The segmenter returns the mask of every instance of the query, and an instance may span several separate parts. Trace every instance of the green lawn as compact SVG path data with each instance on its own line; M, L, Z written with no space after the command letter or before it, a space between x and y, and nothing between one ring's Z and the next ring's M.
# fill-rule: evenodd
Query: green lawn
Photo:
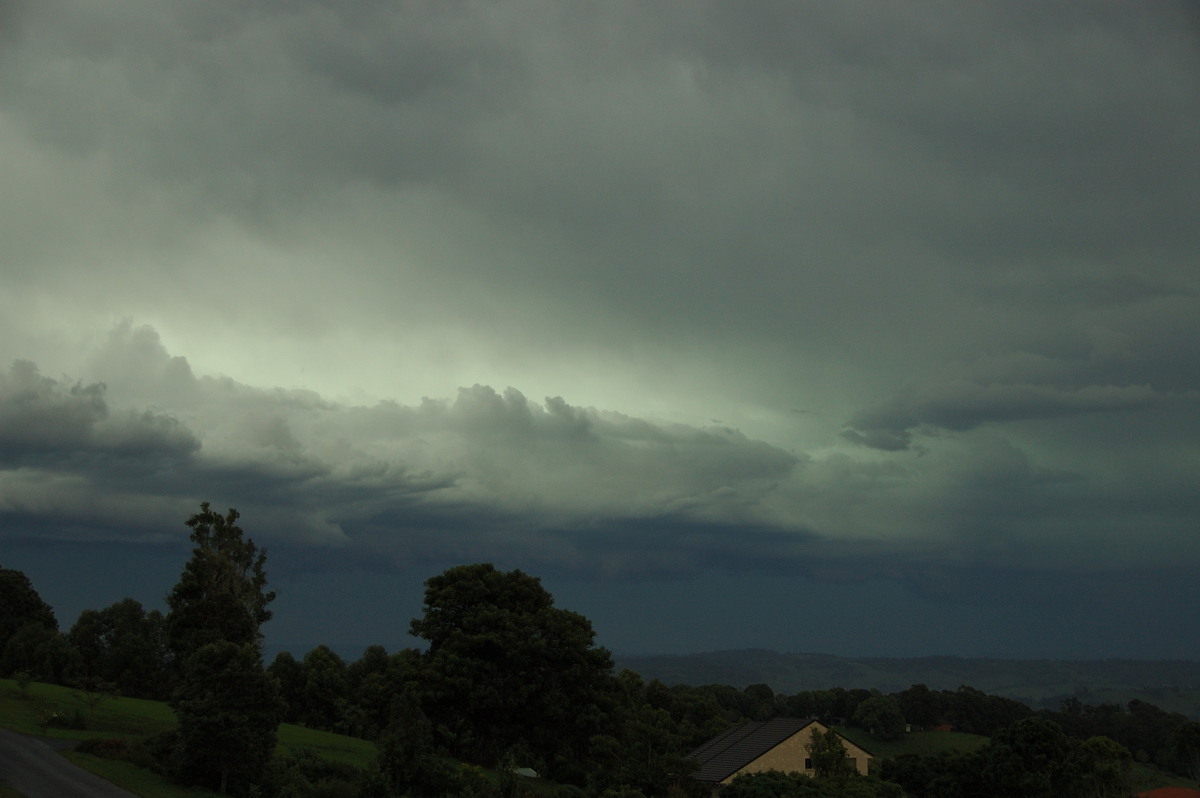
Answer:
M49 684L31 683L27 695L22 695L14 680L0 679L0 725L19 733L67 739L85 739L99 737L122 737L130 739L140 739L175 727L174 713L164 703L121 697L106 697L93 706L89 706L85 695L78 690ZM51 725L55 716L71 719L78 715L86 723L87 729L67 729Z
M859 728L835 726L838 733L868 751L878 759L892 758L904 754L935 755L942 752L963 751L971 751L980 748L988 742L987 737L959 732L921 731L908 733L896 741L882 741Z
M27 694L22 694L14 680L0 678L0 725L18 733L63 739L116 738L139 740L176 727L174 712L165 703L124 697L106 697L90 706L86 696L76 689L40 683L30 683ZM372 742L289 724L281 724L278 730L279 752L287 755L306 749L325 759L368 769L375 762L376 748ZM216 793L180 788L152 772L125 762L69 751L64 755L80 766L144 798L208 798ZM85 722L82 730L54 726L53 718L75 719L78 715ZM18 794L0 784L0 798L20 798Z
M281 724L278 730L279 748L282 753L294 753L300 750L309 750L327 760L353 765L362 768L369 768L374 764L376 756L376 748L373 742L290 724Z

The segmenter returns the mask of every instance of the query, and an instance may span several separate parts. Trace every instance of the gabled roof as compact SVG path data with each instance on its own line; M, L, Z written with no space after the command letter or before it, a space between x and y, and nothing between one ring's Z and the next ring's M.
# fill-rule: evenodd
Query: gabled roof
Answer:
M694 778L707 782L720 782L816 721L809 719L785 718L776 718L766 721L754 721L733 727L699 747L687 757L699 762L699 769L692 774Z

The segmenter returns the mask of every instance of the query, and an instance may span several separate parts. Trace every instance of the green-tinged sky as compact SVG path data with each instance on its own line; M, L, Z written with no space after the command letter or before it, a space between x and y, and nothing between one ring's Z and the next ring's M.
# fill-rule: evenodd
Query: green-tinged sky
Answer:
M627 653L754 647L846 654L1200 658L1200 12L1173 2L537 2L207 2L203 0L0 0L0 566L25 569L63 623L128 595L157 607L187 558L185 518L204 500L241 510L245 529L269 550L268 574L280 597L267 635L276 642L407 645L408 620L420 611L421 581L453 563L487 561L539 575L563 605L593 618L602 644Z

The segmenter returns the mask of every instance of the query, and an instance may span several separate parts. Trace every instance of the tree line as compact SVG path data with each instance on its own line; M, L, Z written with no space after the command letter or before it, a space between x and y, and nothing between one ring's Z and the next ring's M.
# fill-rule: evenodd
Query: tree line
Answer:
M777 774L743 777L724 790L727 798L827 794L927 798L975 795L1121 795L1133 760L1200 777L1200 724L1145 703L1093 707L1069 700L1056 712L1035 712L1024 704L969 688L935 691L921 684L887 695L871 690L838 688L777 695L768 685L671 686L614 668L610 653L598 645L589 619L558 607L536 577L484 563L454 567L427 580L422 612L408 630L426 646L391 652L375 644L350 663L323 645L298 658L285 651L264 664L261 627L271 616L265 554L240 528L236 509L220 514L206 503L186 521L194 548L161 613L129 597L101 610L86 610L65 634L22 572L0 568L0 673L169 702L178 717L178 729L145 741L143 755L170 778L232 794L300 796L319 762L281 763L275 755L276 727L285 721L377 741L380 759L374 771L356 776L354 795L516 795L515 768L530 768L559 785L561 795L618 797L704 794L686 754L736 722L791 716L860 727L879 740L897 739L908 729L947 726L992 738L978 752L886 759L870 779L834 774L815 779ZM503 773L499 785L462 762Z

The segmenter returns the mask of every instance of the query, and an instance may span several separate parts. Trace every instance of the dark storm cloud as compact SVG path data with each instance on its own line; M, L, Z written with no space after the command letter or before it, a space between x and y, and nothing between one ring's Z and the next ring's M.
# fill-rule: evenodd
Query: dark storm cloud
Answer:
M5 5L0 30L0 179L0 231L0 363L24 358L54 376L26 407L5 403L3 497L23 525L58 517L85 538L88 506L102 507L97 530L177 528L199 499L238 506L273 542L338 549L327 562L388 564L484 558L653 580L721 570L829 585L868 577L934 603L975 580L1017 585L1029 574L1103 574L1195 562L1200 316L1195 208L1200 206L1200 51L1186 4L920 4L741 2L252 3L48 1Z
M4 381L4 425L7 447L6 500L16 507L45 485L22 477L22 467L37 461L56 489L79 500L106 490L129 498L131 516L145 499L178 507L217 495L254 518L269 540L363 547L399 561L416 551L422 560L447 550L501 553L512 546L537 552L561 530L602 525L608 520L670 514L703 525L757 517L757 503L797 467L797 457L730 429L664 424L572 405L557 396L535 404L511 387L502 394L484 385L461 389L456 400L352 407L328 402L310 392L255 389L229 380L193 376L185 360L168 354L151 329L118 326L90 362L114 378L114 394L125 395L133 388L179 417L135 408L112 414L122 420L107 431L102 422L109 415L103 385L66 387L40 376L32 363L19 363ZM161 449L180 454L172 463L157 456L149 482L143 470L112 470L112 458L154 459ZM560 541L548 545L546 559L582 562L572 543ZM70 466L88 452L110 455L79 470Z
M103 384L67 384L40 374L35 364L19 360L5 373L0 373L0 460L7 468L42 467L71 469L81 456L100 472L112 461L132 459L186 459L200 447L197 439L173 417L148 411L130 411L110 413Z
M1147 386L1091 386L1074 390L1032 385L986 385L958 383L934 387L923 395L893 402L879 409L857 413L849 422L851 428L844 433L850 440L887 450L907 449L914 428L927 425L953 431L966 431L986 423L1055 418L1094 413L1145 410L1168 398Z

